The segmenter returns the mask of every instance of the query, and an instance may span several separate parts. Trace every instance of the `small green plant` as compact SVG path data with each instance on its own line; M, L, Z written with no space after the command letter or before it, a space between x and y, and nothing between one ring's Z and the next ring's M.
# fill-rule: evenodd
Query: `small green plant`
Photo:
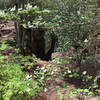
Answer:
M90 89L83 89L79 88L77 89L76 89L70 92L70 95L76 98L81 98L79 99L85 100L86 95L94 95L94 93L90 91L88 90Z
M11 48L6 42L7 41L3 40L1 42L0 50L7 50Z
M0 64L5 63L5 60L9 59L7 58L9 57L1 54L0 55Z

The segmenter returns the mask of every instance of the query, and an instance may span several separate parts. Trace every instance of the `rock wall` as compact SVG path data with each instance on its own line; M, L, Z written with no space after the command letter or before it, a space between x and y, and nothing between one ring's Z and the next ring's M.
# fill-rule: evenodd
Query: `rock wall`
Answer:
M13 0L0 0L0 9L4 9L6 7L4 6L10 7L12 5L11 1Z

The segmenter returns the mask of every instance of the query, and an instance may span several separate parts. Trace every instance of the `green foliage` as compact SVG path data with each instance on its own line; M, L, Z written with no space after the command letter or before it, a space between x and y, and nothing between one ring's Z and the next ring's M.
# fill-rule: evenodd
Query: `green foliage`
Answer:
M65 50L72 47L76 49L77 46L79 48L77 49L83 48L84 48L84 47L90 40L89 36L93 33L93 23L95 22L94 18L94 14L90 9L88 5L89 5L89 1L87 0L83 1L85 0L59 0L61 1L58 6L59 12L57 16L58 16L57 19L59 23L62 28L62 30L56 32L59 32L59 34L57 34L59 38L59 45L58 50L62 50L67 51ZM86 43L85 41L87 38L88 42Z
M34 61L36 61L35 57L31 58L33 57L24 57L22 60L22 56L16 56L16 52L15 54L10 54L10 56L0 54L0 100L20 100L24 99L25 100L29 100L30 96L34 96L34 97L38 95L39 92L43 89L42 86L40 88L40 83L33 79L33 76L28 73L21 71L23 70L23 66L21 66L21 63L26 63L27 61L27 65L31 67L33 64L33 63L36 64L36 62ZM10 49L11 49L9 45L9 49L7 44L4 43L7 43L3 41L0 50L5 51L6 51ZM30 59L33 59L32 65L29 61Z
M87 71L83 71L83 72L80 70L76 68L77 69L70 68L70 66L68 66L68 62L69 64L68 60L66 63L66 60L59 58L60 59L55 58L57 59L52 60L58 64L57 67L56 65L57 69L58 73L55 73L54 76L56 76L58 80L60 80L64 79L64 77L68 79L69 81L70 79L70 82L74 80L74 83L76 80L76 85L78 84L77 82L80 82L80 85L82 85L82 86L78 86L82 88L77 88L72 91L71 92L71 96L75 97L82 96L80 97L85 97L86 95L90 95L99 94L100 90L99 86L99 82L98 84L97 81L94 82L95 79L93 75L89 75ZM58 70L59 68L60 66L61 68L61 70ZM62 65L64 67L61 67ZM100 73L98 72L97 72L98 74ZM71 59L73 58L68 58Z
M48 27L53 26L51 27L56 26L58 25L58 24L54 22L50 21L49 22L47 18L46 20L47 15L48 17L53 15L53 14L57 12L56 10L52 10L46 9L42 10L38 7L36 6L32 7L32 5L28 4L25 6L25 9L16 11L17 12L13 11L9 11L12 9L8 9L10 10L6 13L4 13L0 14L0 19L11 20L15 20L21 23L21 25L25 28L35 28L42 27L46 27L50 26Z
M5 42L7 41L2 40L1 43L0 50L6 50L12 48Z
M84 89L79 88L74 91L71 92L71 95L77 97L78 94L85 95L83 94L89 95L93 95L94 93L92 92L96 92L100 93L100 90L98 85L96 82L92 84L93 83L90 84L89 82L93 82L93 76L88 75L87 71L79 73L79 71L71 69L68 66L68 61L61 59L60 58L52 60L58 64L52 68L53 67L49 66L48 67L44 66L40 68L39 66L34 66L37 62L38 59L36 57L24 56L26 57L21 56L17 56L17 54L11 54L9 57L4 55L0 54L0 99L3 100L22 100L22 99L26 100L30 98L30 96L37 96L38 94L43 88L46 84L44 82L49 80L54 76L57 80L63 79L66 77L70 79L74 78L77 79L82 79L82 80L85 85ZM60 50L65 50L72 47L76 49L77 50L83 49L90 41L90 36L93 31L94 15L94 14L89 8L89 3L93 1L89 0L58 0L60 1L58 4L57 10L45 9L39 9L43 7L40 7L40 8L36 6L32 7L31 5L25 5L25 9L17 10L19 11L14 11L10 12L10 8L7 13L3 13L5 12L3 10L1 14L0 12L0 19L11 20L17 21L17 22L25 28L31 28L52 27L56 27L60 26L60 28L54 29L51 31L57 33L59 39L58 40L59 44L57 49ZM10 49L9 45L6 45L6 41L2 41L2 43L0 49L2 51ZM48 3L53 3L49 1L51 0L44 0L47 1L42 3L45 5ZM58 94L61 95L61 99L65 96L61 94L60 90L58 90ZM24 67L27 68L28 73L22 71ZM63 68L59 66L63 65L65 65ZM32 72L29 71L33 68ZM50 6L49 4L46 6ZM17 53L19 53L17 49Z
M22 65L23 63L25 67L26 66L29 68L33 67L36 63L37 64L38 59L34 56L30 57L32 56L26 56L22 58L20 62Z
M22 70L21 66L20 66L16 64L9 64L7 65L1 66L0 68L1 72L0 75L1 80L0 89L1 98L3 98L5 100L12 100L10 99L17 100L21 100L20 96L23 96L22 99L24 96L24 95L28 96L24 99L27 100L25 99L29 98L30 95L34 96L38 95L36 94L41 90L41 86L40 88L36 81L32 79L32 76L29 76L29 75L22 72Z
M88 90L90 89L83 89L79 88L70 92L70 95L76 98L76 97L85 98L85 95L93 95L94 93L90 91ZM85 100L85 99L84 98L84 100Z

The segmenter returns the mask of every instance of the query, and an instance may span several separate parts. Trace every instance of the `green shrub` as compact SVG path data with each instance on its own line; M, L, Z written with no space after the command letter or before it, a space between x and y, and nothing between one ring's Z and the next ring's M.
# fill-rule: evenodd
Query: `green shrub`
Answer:
M0 94L0 99L3 98L5 100L22 100L24 97L24 100L27 100L28 97L28 100L31 95L33 96L36 96L38 93L42 88L43 87L39 87L38 83L34 80L32 79L32 75L28 75L27 73L23 73L22 71L22 67L20 65L16 64L7 64L9 65L4 65L0 66L0 72L1 70L0 75L0 92L1 96Z
M24 63L31 67L32 65L33 67L33 63L34 65L36 60L35 57L31 57L27 56L23 58L22 57L24 56L17 56L17 53L11 53L9 56L7 55L0 54L0 100L23 100L21 99L25 100L29 100L30 96L34 96L34 97L38 95L38 94L42 89L42 85L40 88L40 84L36 81L34 80L32 75L28 75L30 74L22 71L23 70L23 66L21 66L21 63ZM6 45L6 41L2 41L2 43L0 49L0 50L5 52L10 49L12 48L7 44ZM31 61L29 64L29 59L32 59L33 60L32 64Z

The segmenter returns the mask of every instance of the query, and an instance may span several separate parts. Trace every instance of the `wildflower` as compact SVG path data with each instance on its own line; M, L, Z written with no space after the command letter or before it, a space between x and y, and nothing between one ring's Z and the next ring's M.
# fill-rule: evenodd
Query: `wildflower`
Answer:
M43 72L46 72L48 70L44 69Z
M68 73L71 73L71 70L68 70Z
M98 61L99 62L100 64L100 61Z
M32 5L28 3L26 9L31 9L32 7Z
M39 16L39 20L42 20L43 19L42 16Z
M4 14L4 11L0 11L0 15Z
M19 8L18 11L21 11L22 9L23 8Z
M86 39L83 41L86 43L89 41Z
M25 91L30 92L31 89L30 88Z
M26 78L28 80L33 76L31 75L27 75Z
M52 75L55 73L52 71L51 74Z
M44 70L45 68L46 67L42 67L41 70Z
M80 15L80 11L77 11L77 14Z
M35 5L34 8L37 8L37 5Z
M15 5L13 8L12 7L10 11L15 11L16 9Z
M83 71L82 75L83 74L84 76L87 72L88 71Z
M47 88L46 89L45 87L44 92L47 92Z
M41 77L41 80L45 79L43 78L45 77Z

